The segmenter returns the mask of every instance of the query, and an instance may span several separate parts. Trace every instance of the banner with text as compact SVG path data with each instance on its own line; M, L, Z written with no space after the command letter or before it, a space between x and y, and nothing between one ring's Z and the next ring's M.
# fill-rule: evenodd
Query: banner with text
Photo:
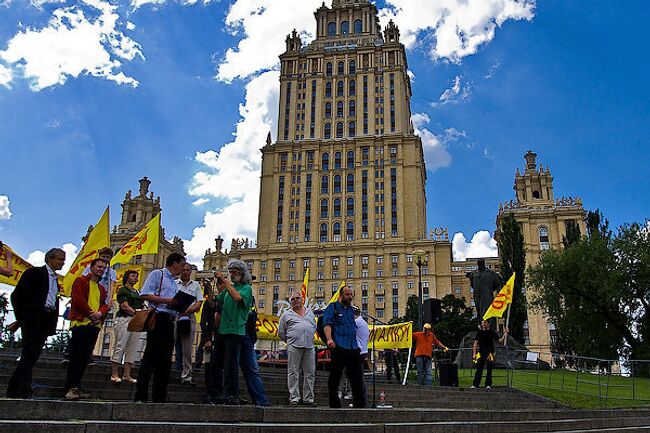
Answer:
M0 275L0 283L8 284L15 287L23 272L27 269L31 268L33 266L31 264L21 257L12 249L8 245L4 244L3 249L11 252L11 261L13 274L10 276L6 276ZM7 267L7 262L6 258L4 254L0 254L0 266Z
M373 339L375 339L374 344L374 348L378 350L383 349L398 349L411 347L412 343L412 322L408 322L389 325L377 325L376 327L370 326L370 336L368 344L369 349L373 349ZM257 322L257 335L258 339L267 340L279 340L277 333L280 317L258 313ZM325 345L315 333L314 338L314 343L318 345Z

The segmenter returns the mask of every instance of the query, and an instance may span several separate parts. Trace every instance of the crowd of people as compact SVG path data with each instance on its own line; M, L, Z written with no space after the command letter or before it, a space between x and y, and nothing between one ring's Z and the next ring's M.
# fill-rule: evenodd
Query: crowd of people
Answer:
M151 271L139 291L135 287L139 280L137 271L125 271L117 290L116 272L109 266L113 251L105 248L73 283L69 310L66 314L71 331L64 399L77 400L91 397L83 391L82 382L100 331L115 299L117 307L113 324L114 339L110 380L114 383L128 383L136 385L135 402L148 402L151 381L151 401L166 403L174 350L182 384L195 385L192 373L203 362L205 366L205 403L236 405L248 402L240 396L239 377L240 370L253 405L270 406L261 378L255 350L257 317L252 289L253 277L244 261L230 260L227 274L215 272L215 284L202 284L191 279L192 269L180 253L172 253L166 258L165 267ZM354 290L344 285L337 300L329 304L322 314L322 329L318 331L316 316L305 305L300 293L290 293L290 307L279 317L278 336L287 346L287 383L290 405L316 406L314 389L317 356L313 336L318 333L326 344L331 356L328 384L329 407L341 408L341 380L345 372L353 407L362 408L368 405L367 389L363 374L367 363L369 328L359 309L353 305ZM22 330L22 353L7 387L8 398L32 398L32 372L48 337L55 333L58 317L60 288L56 272L63 268L66 253L57 247L46 252L44 266L30 268L23 273L11 295L11 301L18 324ZM487 370L486 387L491 387L491 373L494 362L494 340L502 342L508 336L499 337L485 321L476 337L472 354L477 367L473 388L479 385L484 366ZM430 324L425 324L422 331L413 333L418 384L430 386L432 352L434 344L447 352L447 347L435 337ZM146 332L146 344L136 379L131 375L142 334L129 330L129 324L136 313L147 307L155 310L155 325ZM394 376L400 381L399 351L387 348L384 352L388 381ZM193 365L192 347L197 325L202 330ZM8 268L0 267L0 275L11 275L10 252L0 250L7 260ZM198 323L195 317L200 309L201 313Z

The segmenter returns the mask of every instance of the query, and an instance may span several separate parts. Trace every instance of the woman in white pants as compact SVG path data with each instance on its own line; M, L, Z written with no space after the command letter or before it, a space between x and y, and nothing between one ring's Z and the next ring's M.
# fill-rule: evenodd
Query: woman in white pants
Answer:
M118 290L116 298L119 307L114 324L114 334L115 342L111 359L112 370L111 381L115 383L120 383L123 381L129 383L136 383L136 379L131 377L131 369L135 360L140 334L139 332L129 332L127 329L129 323L136 310L143 308L143 302L138 291L134 286L138 281L138 272L129 270L124 273L123 280L123 287ZM121 379L119 375L119 365L122 364L124 358L124 373Z
M285 311L281 317L278 327L278 337L287 344L288 360L288 385L290 397L289 401L290 405L304 404L314 406L315 359L314 336L316 329L316 320L312 311L304 308L303 299L299 293L293 293L290 297L291 309ZM303 378L303 391L301 400L299 381L300 370L302 370Z

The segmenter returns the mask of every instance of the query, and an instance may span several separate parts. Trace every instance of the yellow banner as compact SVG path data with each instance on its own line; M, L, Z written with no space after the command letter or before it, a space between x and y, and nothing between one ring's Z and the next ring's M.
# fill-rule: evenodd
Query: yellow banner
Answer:
M63 289L62 294L69 297L71 293L72 285L75 279L80 276L84 270L94 259L98 257L98 252L103 248L110 247L109 222L109 208L107 207L100 219L91 232L80 252L75 259L70 269L63 279Z
M10 251L12 255L11 261L13 274L9 277L0 275L0 283L8 284L15 287L23 272L27 269L31 268L33 266L31 264L21 257L12 249L8 245L4 244L3 246L3 250ZM0 254L0 266L7 268L8 264L6 258L4 254Z
M111 266L117 264L127 264L135 255L152 254L157 254L159 250L160 224L160 211L156 216L151 219L140 231L123 246L111 260Z
M383 349L398 349L411 347L412 343L412 322L407 322L390 325L376 325L376 333L373 326L370 326L370 336L368 344L369 349L373 349L373 338L375 339L374 344L374 348L378 350ZM258 313L257 322L257 338L263 340L279 340L277 333L280 317ZM318 337L316 333L314 336L314 343L318 345L325 345Z
M405 323L401 323L389 325L382 325L370 326L370 335L368 345L368 349L373 349L373 339L374 341L374 349L378 350L383 349L402 349L412 347L412 332L413 326L412 322L407 322Z
M113 297L115 300L118 289L124 285L122 282L124 275L127 271L136 271L138 274L138 282L134 286L134 288L139 289L141 288L144 280L144 275L145 271L144 269L144 265L134 265L130 266L122 267L116 270L117 280L116 285L116 289Z
M515 277L515 273L513 273L509 280L506 283L499 293L494 299L486 312L483 317L483 320L487 320L491 318L496 317L500 318L504 316L503 315L508 305L512 304Z

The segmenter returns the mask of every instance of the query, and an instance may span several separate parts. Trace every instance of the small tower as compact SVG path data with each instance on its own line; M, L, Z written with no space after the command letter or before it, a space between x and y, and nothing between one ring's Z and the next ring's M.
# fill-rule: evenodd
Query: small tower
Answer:
M286 51L288 52L299 51L302 47L302 42L300 37L296 30L294 29L291 34L287 35L286 40Z
M153 194L148 190L152 182L146 176L139 180L139 192L136 197L132 197L132 192L128 191L122 204L122 213L121 224L116 228L116 232L121 233L125 233L139 230L143 226L152 218L160 212L160 197L153 198Z
M529 150L524 156L526 163L523 174L517 168L514 183L515 199L500 203L496 223L498 228L503 217L513 215L520 226L524 240L526 266L535 266L539 261L541 256L546 250L562 248L568 225L576 225L584 236L586 230L584 219L585 212L580 197L563 197L558 199L554 198L553 178L549 168L537 163L537 154ZM546 317L536 310L528 309L525 331L528 335L525 343L530 350L548 353L554 332ZM526 297L534 297L533 289L527 288Z
M544 208L554 206L553 178L548 167L545 171L541 164L538 169L536 160L537 154L529 150L524 156L526 163L526 167L523 175L520 174L518 170L515 179L514 187L516 198L519 204L535 208Z

